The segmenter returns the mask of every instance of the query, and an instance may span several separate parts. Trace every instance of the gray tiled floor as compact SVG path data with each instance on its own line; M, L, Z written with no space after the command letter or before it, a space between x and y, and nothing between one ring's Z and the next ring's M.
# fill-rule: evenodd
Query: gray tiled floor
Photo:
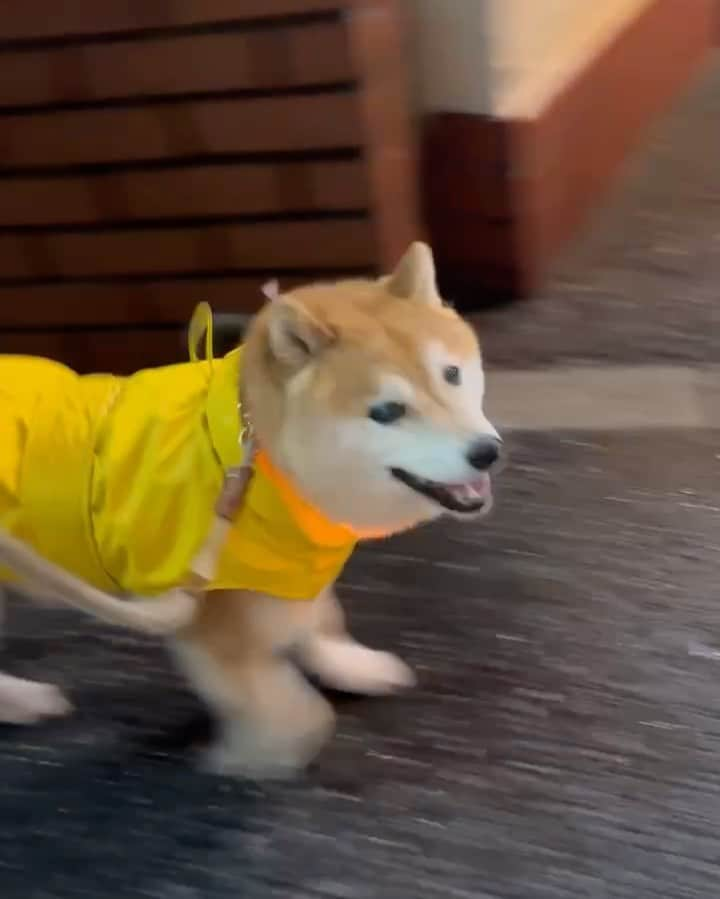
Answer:
M76 718L33 731L6 729L0 742L4 810L0 823L0 883L5 899L110 895L119 899L317 897L420 899L479 896L506 899L714 897L720 872L720 680L717 579L720 563L720 431L511 434L512 467L499 485L498 512L486 525L438 525L358 554L347 573L345 594L359 635L399 651L417 668L421 682L415 693L388 701L340 700L340 734L306 778L294 784L259 787L202 777L190 768L192 732L184 728L199 712L155 646L96 626L72 614L13 607L9 660L18 673L44 673L67 687L80 707Z

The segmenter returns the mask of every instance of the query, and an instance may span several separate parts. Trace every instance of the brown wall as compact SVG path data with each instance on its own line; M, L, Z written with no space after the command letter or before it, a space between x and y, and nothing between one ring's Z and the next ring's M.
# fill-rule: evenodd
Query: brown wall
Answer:
M417 234L414 157L404 71L402 22L396 0L186 0L182 3L73 0L57 4L28 0L4 10L0 29L0 351L44 353L83 368L122 368L184 358L182 330L196 302L207 299L221 312L249 311L260 303L260 284L274 276L285 285L315 277L368 271L389 266Z

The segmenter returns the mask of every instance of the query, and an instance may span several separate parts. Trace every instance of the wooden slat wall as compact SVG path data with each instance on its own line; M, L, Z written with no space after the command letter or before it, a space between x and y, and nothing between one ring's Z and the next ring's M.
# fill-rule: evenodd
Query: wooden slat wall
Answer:
M365 207L367 200L364 165L360 159L345 161L317 161L278 163L273 165L246 163L242 165L213 164L179 165L169 169L114 171L92 175L70 174L63 177L41 175L3 180L0 202L0 226L62 225L158 219L217 217L240 215L277 215L297 213L312 209L351 212Z
M169 41L166 36L108 43L59 45L5 53L3 61L3 79L0 83L0 106L5 107L120 99L130 96L170 96L203 92L303 87L336 83L352 79L353 75L348 53L345 30L339 21L311 22L307 24L247 32L234 32L182 34Z
M5 10L0 20L0 352L41 352L82 369L109 368L121 370L183 358L182 330L195 303L206 298L220 311L250 312L261 302L260 285L271 276L288 285L319 277L359 273L387 267L417 233L414 152L402 59L401 26L396 0L135 0L129 3L73 0L51 8L39 0L28 0Z
M162 29L186 26L200 26L218 22L242 22L268 18L337 11L339 7L337 0L144 0L137 2L130 0L103 0L102 5L89 0L66 0L61 4L47 4L42 0L10 5L3 10L2 33L0 40L19 40L50 38L67 35L101 35L152 29ZM351 2L343 2L345 9L356 4Z

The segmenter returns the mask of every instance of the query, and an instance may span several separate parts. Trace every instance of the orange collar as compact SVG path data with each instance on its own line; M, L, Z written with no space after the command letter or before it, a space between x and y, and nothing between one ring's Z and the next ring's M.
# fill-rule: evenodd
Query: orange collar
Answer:
M386 538L394 532L377 529L358 529L348 524L334 522L301 495L288 476L273 463L266 451L261 449L256 453L255 464L272 483L302 530L318 545L331 546L345 544L350 540L354 541Z

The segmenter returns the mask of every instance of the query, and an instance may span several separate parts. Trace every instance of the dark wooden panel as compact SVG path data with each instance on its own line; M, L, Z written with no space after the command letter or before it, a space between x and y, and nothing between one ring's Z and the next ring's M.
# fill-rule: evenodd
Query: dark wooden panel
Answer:
M454 214L443 218L440 222L435 222L437 231L433 245L434 253L448 265L461 265L468 257L484 264L506 268L511 267L517 253L515 224L514 220L502 221L489 221L484 215Z
M252 164L188 167L151 171L130 171L72 177L23 177L0 182L0 225L44 225L159 218L179 218L191 216L252 215L321 210L359 210L369 205L364 164L360 159L353 161L331 161L279 164Z
M165 95L247 89L271 89L324 84L350 79L351 71L344 27L337 23L313 23L294 27L158 38L149 40L74 45L18 52L0 53L0 105L12 106L95 101L147 95Z
M177 328L165 330L136 329L65 331L0 332L0 353L45 356L62 362L81 372L103 372L126 373L147 367L185 361L188 357L185 326L178 324Z
M490 219L511 217L513 213L509 174L509 160L512 154L510 143L510 130L501 122L491 117L454 113L443 113L429 117L424 129L423 154L423 174L424 198L433 225L437 216L462 215L484 216Z
M58 166L105 162L116 163L136 160L192 157L205 154L289 151L301 151L356 146L363 140L356 97L350 93L326 94L256 99L200 101L180 104L156 104L142 107L94 109L37 114L0 116L0 158L5 167Z
M0 328L44 327L48 328L79 325L162 324L188 321L198 301L208 301L217 313L253 313L265 302L260 288L269 278L249 276L183 280L173 279L99 283L57 283L0 287ZM281 290L314 280L310 275L280 278Z
M332 11L353 5L356 0L145 0L130 3L125 0L65 0L61 3L49 3L45 0L26 0L22 3L6 4L0 18L0 40L46 38L69 34L76 35L104 34L145 29L196 25L217 22L232 22L269 17Z
M246 268L286 269L371 266L376 255L370 222L363 219L206 226L180 229L144 229L90 233L67 233L0 235L0 278L86 277L119 274L152 274L184 272L207 272Z

